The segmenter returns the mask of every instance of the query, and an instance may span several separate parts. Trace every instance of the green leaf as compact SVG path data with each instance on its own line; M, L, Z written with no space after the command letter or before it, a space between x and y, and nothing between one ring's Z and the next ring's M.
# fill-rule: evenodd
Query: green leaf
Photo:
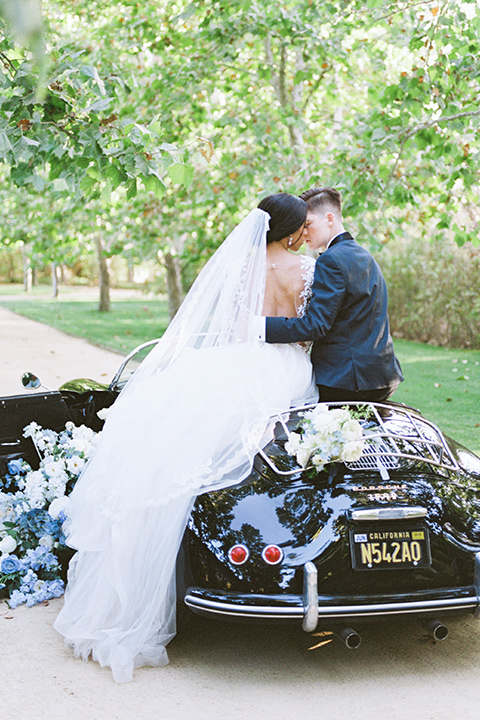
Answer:
M80 182L80 187L82 191L85 195L89 195L93 188L97 186L97 180L89 175L85 175Z
M12 146L6 134L2 132L0 132L0 155L4 156L6 154L10 151L12 150Z
M194 167L184 164L177 163L169 166L167 169L169 175L173 182L183 185L185 188L189 189L193 179L194 171Z
M145 176L142 174L141 179L147 191L153 192L158 199L162 198L165 192L165 186L163 182L154 174L150 174Z
M53 182L53 188L55 192L61 192L68 191L68 186L65 179L63 178L56 178Z
M127 189L127 200L130 200L136 197L137 193L137 182L136 178L134 178L129 185Z

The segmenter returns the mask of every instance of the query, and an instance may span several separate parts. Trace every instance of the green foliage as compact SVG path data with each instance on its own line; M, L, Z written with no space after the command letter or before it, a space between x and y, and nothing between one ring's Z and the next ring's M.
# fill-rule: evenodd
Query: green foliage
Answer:
M461 244L478 242L476 221L452 220L453 213L478 206L478 105L480 66L480 15L477 0L413 3L406 0L341 0L335 3L316 0L287 0L280 4L249 0L162 1L156 2L43 1L46 52L44 94L39 96L40 77L28 50L20 49L5 33L0 42L0 152L8 185L16 184L28 199L48 189L47 213L61 195L65 199L60 222L43 234L43 256L64 255L64 238L75 238L81 226L80 250L89 247L99 227L108 254L125 253L131 260L161 256L167 250L181 257L186 286L239 218L265 195L277 191L299 192L312 184L329 184L342 188L347 225L362 241L374 243L397 237L404 221L415 210L418 236L431 234L432 222ZM25 242L20 227L14 241ZM25 202L14 200L19 214Z
M418 240L396 244L392 251L386 248L378 255L389 289L389 312L392 332L395 336L427 343L452 347L480 348L480 253L470 245L460 248L454 243L443 238L438 238L433 241Z
M135 197L140 186L160 199L163 195L167 168L171 165L177 168L175 182L183 182L192 176L187 167L181 176L178 170L184 164L183 155L174 145L167 143L155 118L143 123L128 113L129 86L127 80L111 59L100 70L91 61L89 49L75 43L74 38L64 38L48 49L48 63L44 78L38 74L29 52L16 47L7 33L0 28L0 82L2 89L0 100L0 156L6 164L7 175L14 184L31 192L42 192L46 189L77 201L101 193L106 200L117 187L125 187L129 199ZM54 32L45 34L53 41Z

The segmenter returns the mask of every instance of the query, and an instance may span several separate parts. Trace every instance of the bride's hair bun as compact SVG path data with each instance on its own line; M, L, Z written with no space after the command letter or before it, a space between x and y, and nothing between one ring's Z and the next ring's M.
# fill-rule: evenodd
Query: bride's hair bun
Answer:
M285 193L276 193L263 198L257 207L270 215L270 225L266 235L267 243L278 241L290 235L298 230L305 222L307 214L307 205L305 201L296 196Z

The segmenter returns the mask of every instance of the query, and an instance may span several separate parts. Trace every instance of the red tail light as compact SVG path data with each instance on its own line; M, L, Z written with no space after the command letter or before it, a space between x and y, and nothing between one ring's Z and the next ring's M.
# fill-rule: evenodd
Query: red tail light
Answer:
M249 556L249 552L248 548L244 545L239 544L231 547L228 552L228 557L231 563L235 565L241 565L247 561Z
M264 548L262 555L265 562L271 565L275 565L280 563L283 558L283 552L281 548L276 545L269 545Z

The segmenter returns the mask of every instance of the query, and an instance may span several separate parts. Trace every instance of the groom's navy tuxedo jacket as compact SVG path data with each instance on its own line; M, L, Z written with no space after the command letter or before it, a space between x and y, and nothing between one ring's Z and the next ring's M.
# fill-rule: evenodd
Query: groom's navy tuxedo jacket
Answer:
M317 259L310 303L305 315L301 318L267 317L266 322L266 341L272 343L284 343L314 340L311 357L317 384L356 391L364 391L397 386L403 379L399 363L394 353L387 312L387 288L380 267L370 253L358 244L348 232L343 232L334 239L328 248Z

